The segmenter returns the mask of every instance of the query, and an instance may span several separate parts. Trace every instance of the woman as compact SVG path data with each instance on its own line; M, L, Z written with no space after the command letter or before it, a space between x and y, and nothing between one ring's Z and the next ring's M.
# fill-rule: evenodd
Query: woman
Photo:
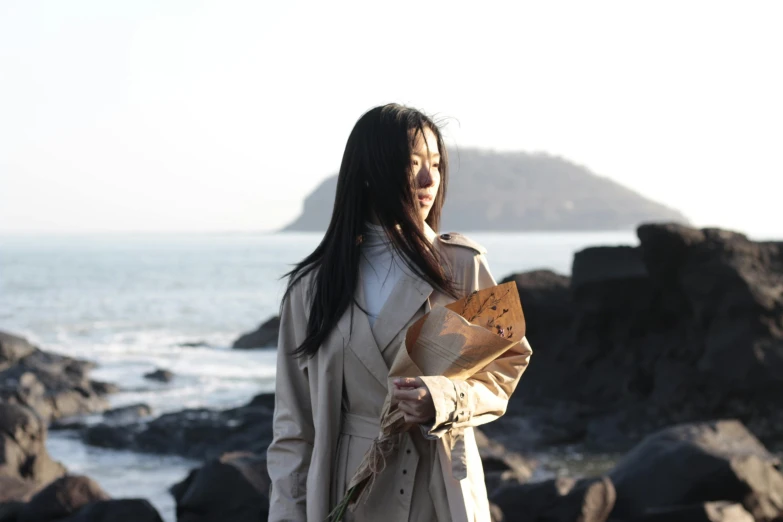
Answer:
M407 327L436 305L444 305L472 291L496 284L487 267L483 247L458 234L436 235L448 179L446 151L438 126L421 112L395 104L374 108L359 119L350 135L342 158L332 218L321 244L291 271L282 306L277 368L273 441L268 450L268 466L271 482L269 521L324 521L344 495L349 481L379 431L378 421L387 391L388 368L403 343ZM453 380L440 376L424 376L396 381L394 391L407 422L419 426L402 435L398 451L388 457L367 498L346 520L367 521L489 521L489 512L482 467L471 428L502 416L509 398L528 363L531 350L525 340L469 380Z

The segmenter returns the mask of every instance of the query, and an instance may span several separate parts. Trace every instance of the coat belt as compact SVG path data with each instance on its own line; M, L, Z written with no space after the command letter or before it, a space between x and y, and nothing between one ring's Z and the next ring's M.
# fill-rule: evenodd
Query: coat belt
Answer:
M368 439L374 439L378 437L380 433L380 423L378 418L355 414L347 412L342 412L342 422L341 433Z

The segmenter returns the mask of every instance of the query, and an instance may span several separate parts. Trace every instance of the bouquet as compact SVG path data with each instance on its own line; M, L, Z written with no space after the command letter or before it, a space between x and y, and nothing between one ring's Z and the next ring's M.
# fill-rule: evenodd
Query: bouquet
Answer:
M439 375L457 379L467 379L487 366L521 340L525 334L525 322L515 282L511 282L477 291L444 307L436 307L409 327L404 340L404 349L400 349L389 371L389 390L382 411L380 422L381 430L350 482L345 497L330 515L330 521L341 521L346 511L365 499L371 488L375 476L384 470L386 457L396 450L397 434L407 431L414 425L404 422L404 416L392 396L393 378Z

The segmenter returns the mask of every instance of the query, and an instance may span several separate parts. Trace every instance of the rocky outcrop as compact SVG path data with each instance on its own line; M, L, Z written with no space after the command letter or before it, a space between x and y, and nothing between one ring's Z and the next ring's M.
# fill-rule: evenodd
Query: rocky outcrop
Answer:
M575 256L571 280L542 271L515 276L528 323L528 336L534 351L529 370L524 375L504 417L486 427L488 435L517 450L556 443L588 443L591 447L616 451L629 447L643 436L669 424L712 418L739 418L769 445L781 440L783 424L783 243L751 241L741 234L712 229L699 230L672 224L640 226L638 247L599 247L586 249ZM524 425L528 432L540 434L537 439L509 434Z
M270 481L267 470L265 457L258 456L251 453L242 452L238 453L228 453L207 462L200 468L194 470L181 482L171 487L170 491L177 504L178 522L222 522L228 520L235 522L255 522L267 519L269 508L269 494Z
M275 316L266 321L254 331L242 335L234 341L232 348L239 349L266 348L271 347L277 347L280 320L278 316Z
M491 500L502 512L504 522L515 522L541 520L570 522L576 520L599 522L614 520L673 522L687 520L756 522L769 522L783 520L783 477L777 469L779 462L739 421L721 421L708 423L677 425L650 435L623 458L607 476L578 480L562 478L531 484L505 482L490 495Z
M163 454L174 454L197 459L215 458L227 452L244 451L263 454L272 439L272 417L274 406L274 395L262 393L243 406L226 410L191 409L165 414L148 422L139 422L128 424L103 423L88 427L83 432L83 438L86 443L97 446L132 450Z
M0 477L4 486L0 492L0 501L25 500L31 491L65 474L65 468L58 462L51 459L45 447L46 437L46 425L36 413L27 407L11 403L0 403Z
M36 411L45 422L62 417L99 411L104 409L109 405L103 396L111 390L109 386L88 379L88 372L94 365L89 362L43 351L32 345L25 339L0 331L0 401L23 405Z

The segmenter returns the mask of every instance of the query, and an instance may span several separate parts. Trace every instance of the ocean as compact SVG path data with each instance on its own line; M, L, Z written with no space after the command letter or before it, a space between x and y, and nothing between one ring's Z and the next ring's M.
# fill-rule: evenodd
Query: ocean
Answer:
M142 402L149 404L156 415L189 407L227 408L241 405L257 393L274 391L274 349L247 351L229 349L234 339L276 314L285 284L281 276L316 246L322 235L313 233L266 234L236 233L124 233L69 235L0 235L0 330L23 336L43 349L98 362L91 378L117 383L123 391L109 397L113 407ZM72 472L89 475L114 497L142 497L151 500L167 522L175 522L174 503L167 490L199 462L176 457L164 457L89 447L64 432L50 432L47 445L51 454ZM488 249L487 259L497 281L511 273L546 268L569 275L574 252L589 246L639 244L631 231L582 233L467 233ZM145 380L142 375L157 368L169 369L177 376L167 385Z

